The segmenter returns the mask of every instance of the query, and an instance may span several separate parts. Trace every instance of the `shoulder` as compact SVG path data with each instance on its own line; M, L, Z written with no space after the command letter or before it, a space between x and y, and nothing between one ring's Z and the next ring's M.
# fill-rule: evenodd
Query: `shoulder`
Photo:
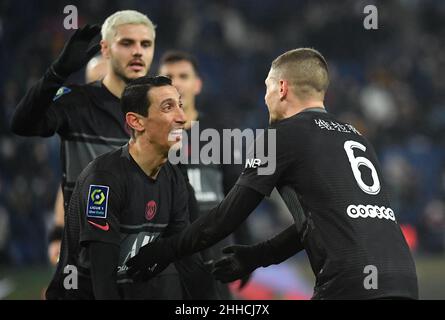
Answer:
M325 129L329 131L334 130L347 130L349 125L339 122L332 114L325 112L301 112L289 118L280 121L271 125L268 130L275 129L277 137L284 139L289 142L297 140L304 142L315 134L321 132L320 129Z
M104 87L101 83L100 81L97 81L93 82L79 86L81 87L80 90L84 92L82 93L88 96L99 96L103 94L104 92Z
M99 86L95 83L91 83L87 84L72 84L61 86L57 91L53 98L53 103L68 103L72 101L79 101L79 99L87 99L95 93L95 91L101 90Z
M169 162L167 162L164 166L166 174L166 175L171 182L175 184L179 184L181 185L185 183L184 173L181 170L177 165L174 165Z
M326 113L303 112L295 115L289 118L284 119L272 124L270 127L280 131L301 131L313 128L314 119L318 117L326 117Z
M119 148L113 151L108 152L96 158L87 165L79 177L79 180L85 180L97 179L102 181L106 181L113 182L117 184L121 184L124 178L123 176L126 171L124 167L125 158L121 156L122 152L122 148Z

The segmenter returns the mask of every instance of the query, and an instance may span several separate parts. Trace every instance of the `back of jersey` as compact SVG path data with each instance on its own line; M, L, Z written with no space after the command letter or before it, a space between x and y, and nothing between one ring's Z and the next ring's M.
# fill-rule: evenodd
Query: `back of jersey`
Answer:
M417 281L414 263L387 196L387 192L377 158L371 145L352 125L340 122L328 113L308 111L298 114L277 124L277 156L280 161L280 144L285 143L290 157L294 160L280 175L276 186L291 185L298 195L307 217L303 238L304 244L317 280L314 297L319 299L328 298L351 299L396 297L417 298ZM281 140L287 137L285 142Z

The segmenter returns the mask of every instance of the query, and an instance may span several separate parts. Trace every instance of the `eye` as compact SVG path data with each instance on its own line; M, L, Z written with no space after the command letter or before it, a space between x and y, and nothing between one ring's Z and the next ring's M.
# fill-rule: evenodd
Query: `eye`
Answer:
M164 105L163 109L166 111L168 111L172 109L173 107L174 106L170 103L169 103L165 105Z
M146 41L142 42L142 47L147 48L151 47L152 46L152 42L150 41Z

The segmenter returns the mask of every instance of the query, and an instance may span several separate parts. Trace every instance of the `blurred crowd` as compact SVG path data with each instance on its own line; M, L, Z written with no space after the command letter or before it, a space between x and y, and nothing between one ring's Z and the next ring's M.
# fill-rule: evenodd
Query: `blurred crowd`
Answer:
M267 125L268 115L264 100L264 81L273 58L287 50L298 47L313 47L322 52L329 64L331 81L326 103L328 111L351 123L374 144L383 167L384 177L391 190L391 201L399 222L409 228L414 250L419 253L441 253L445 252L445 111L445 1L421 0L376 1L242 0L215 0L109 1L101 0L60 2L35 0L23 1L3 0L0 4L0 170L0 262L18 265L46 262L47 231L50 223L57 188L60 182L59 138L22 138L9 133L9 121L17 103L31 85L36 81L55 58L72 32L63 28L63 6L70 4L77 6L80 26L86 23L102 23L106 17L118 10L135 9L147 14L157 26L156 49L151 74L156 74L157 60L167 49L181 49L193 53L198 59L204 82L204 91L199 97L198 108L240 128L261 128ZM378 30L365 30L363 7L372 3L378 8ZM79 72L70 81L83 82L83 73ZM262 210L275 210L266 204Z

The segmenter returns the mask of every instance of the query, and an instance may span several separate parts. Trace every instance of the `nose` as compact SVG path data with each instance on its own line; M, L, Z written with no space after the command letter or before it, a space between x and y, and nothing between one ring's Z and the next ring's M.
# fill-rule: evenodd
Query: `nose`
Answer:
M176 114L175 122L179 124L184 125L186 122L186 117L183 109L179 107L177 108L178 112Z
M133 47L133 56L139 57L143 56L142 55L143 50L141 45L140 43L136 43Z

